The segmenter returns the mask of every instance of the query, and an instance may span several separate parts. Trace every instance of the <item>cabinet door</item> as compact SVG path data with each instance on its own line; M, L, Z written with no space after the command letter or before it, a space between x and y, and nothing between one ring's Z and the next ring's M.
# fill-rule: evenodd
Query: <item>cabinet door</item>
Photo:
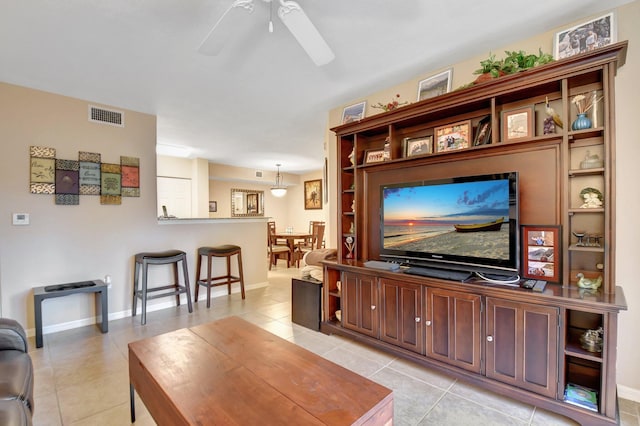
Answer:
M377 304L378 298L377 279L373 276L344 272L342 282L342 290L344 302L342 315L343 317L343 326L373 337L378 337L378 315Z
M423 286L386 279L381 279L380 284L381 293L380 306L380 336L382 340L424 355L424 334L422 314L422 300L421 293Z
M431 357L467 370L481 373L481 296L470 294L439 289L428 288L427 292L426 307L427 326L426 331L427 340L426 345L426 355Z
M555 398L558 391L558 308L522 303L491 298L487 298L487 309L486 376L494 379L550 397Z

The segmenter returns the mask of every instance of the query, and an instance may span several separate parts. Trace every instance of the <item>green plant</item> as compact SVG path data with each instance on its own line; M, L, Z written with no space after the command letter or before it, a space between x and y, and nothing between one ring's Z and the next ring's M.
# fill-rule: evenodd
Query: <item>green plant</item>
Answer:
M402 106L408 104L408 102L406 101L401 103L396 99L400 99L400 94L396 94L394 99L390 102L384 104L379 102L371 107L374 108L382 109L385 111L389 111L394 110L400 106Z
M523 70L535 67L553 61L553 58L551 54L545 54L539 48L539 55L532 54L528 54L522 50L518 51L505 51L506 56L503 62L502 70L507 74L511 74Z
M496 59L495 54L490 54L490 57L480 62L481 68L477 69L473 74L490 74L494 78L507 74L512 74L526 69L531 68L548 63L554 60L552 55L544 53L539 48L539 54L528 54L522 50L518 51L505 51L506 57L500 60Z
M480 62L481 68L474 71L474 74L486 74L488 73L492 75L492 77L496 78L500 76L500 72L503 67L503 60L496 60L495 55L490 53L490 57Z

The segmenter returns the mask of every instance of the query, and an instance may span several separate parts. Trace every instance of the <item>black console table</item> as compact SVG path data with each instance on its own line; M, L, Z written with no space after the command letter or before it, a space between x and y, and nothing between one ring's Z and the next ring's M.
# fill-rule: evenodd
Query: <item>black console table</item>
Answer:
M61 284L62 289L47 291L48 288L55 286L47 286L37 287L33 288L34 296L35 328L36 330L36 348L41 348L43 345L42 322L42 301L46 299L66 296L68 295L82 293L95 293L101 304L101 314L102 318L101 327L102 333L108 333L108 285L101 280L91 280L94 285L88 286L80 286L81 283L77 283Z

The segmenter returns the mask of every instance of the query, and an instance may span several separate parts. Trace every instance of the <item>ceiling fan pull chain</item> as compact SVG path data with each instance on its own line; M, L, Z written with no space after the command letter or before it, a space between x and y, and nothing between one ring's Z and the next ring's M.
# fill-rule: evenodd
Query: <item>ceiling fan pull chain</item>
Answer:
M273 3L271 0L269 3L269 9L270 7L269 14L269 23L268 25L269 33L273 33L274 30L273 25L272 17L273 7Z

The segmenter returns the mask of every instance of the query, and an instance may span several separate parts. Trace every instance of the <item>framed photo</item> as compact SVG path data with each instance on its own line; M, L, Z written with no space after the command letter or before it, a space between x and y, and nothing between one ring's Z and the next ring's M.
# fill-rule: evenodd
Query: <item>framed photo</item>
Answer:
M561 247L560 242L561 234L559 225L522 225L521 230L523 251L522 249L522 277L527 278L544 280L549 282L556 283L560 282L561 268Z
M366 101L346 107L343 111L342 118L342 124L354 122L363 119L365 113Z
M617 31L615 23L615 14L612 12L594 19L556 33L554 40L554 59L562 59L593 50L597 48L617 42Z
M250 214L257 214L258 212L258 194L256 193L249 193L246 195L247 213Z
M528 106L506 111L502 111L502 136L501 138L502 142L525 138L532 138L534 135L534 111L533 106Z
M328 195L328 160L325 156L324 160L323 175L323 186L324 202L327 203L329 202Z
M217 201L209 201L209 212L217 212Z
M405 158L424 155L432 153L433 136L424 136L426 137L406 138L403 141L404 147L404 156Z
M418 93L418 101L419 101L437 96L447 93L451 91L452 79L452 68L423 80L419 82Z
M304 208L308 210L309 209L322 209L322 179L318 179L316 180L304 181Z
M478 146L492 143L491 142L491 136L492 130L491 121L491 117L492 116L488 115L479 121L473 143L473 146Z
M385 153L384 149L379 149L375 150L367 150L365 153L365 157L364 162L365 164L376 163L385 161Z
M471 124L471 120L467 120L439 127L434 128L436 148L436 152L444 152L462 149L470 147Z

